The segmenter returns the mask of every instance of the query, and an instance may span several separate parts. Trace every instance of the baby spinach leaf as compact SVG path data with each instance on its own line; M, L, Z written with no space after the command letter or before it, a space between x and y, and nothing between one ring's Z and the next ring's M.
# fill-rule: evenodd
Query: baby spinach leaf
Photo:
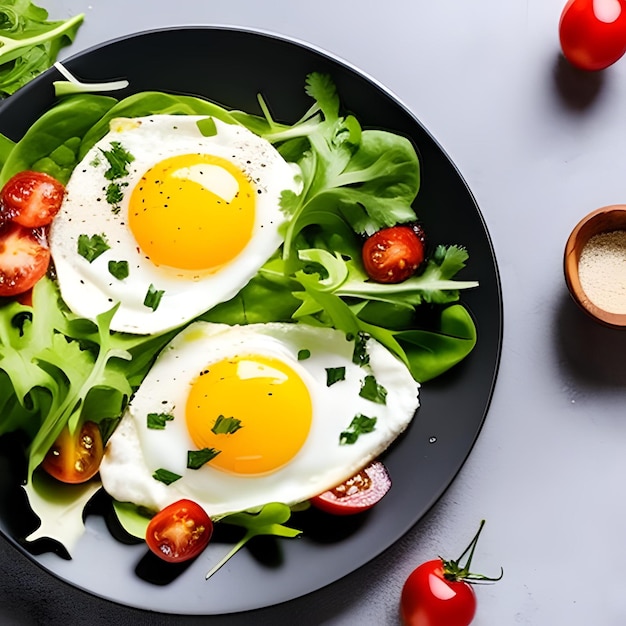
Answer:
M79 159L78 151L84 134L115 104L116 99L106 96L78 95L63 101L42 115L29 129L21 140L17 142L7 157L0 172L0 186L4 185L14 174L28 169L46 172L65 184Z

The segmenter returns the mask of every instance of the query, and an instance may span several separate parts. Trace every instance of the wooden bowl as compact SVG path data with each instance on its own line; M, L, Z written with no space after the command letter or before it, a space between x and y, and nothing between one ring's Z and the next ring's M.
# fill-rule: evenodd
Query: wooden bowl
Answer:
M579 274L579 262L582 250L591 237L600 233L626 229L626 205L610 205L591 212L578 223L570 235L565 248L564 259L564 272L567 285L573 299L585 313L595 320L613 328L626 328L626 313L622 314L606 311L590 300L581 285Z

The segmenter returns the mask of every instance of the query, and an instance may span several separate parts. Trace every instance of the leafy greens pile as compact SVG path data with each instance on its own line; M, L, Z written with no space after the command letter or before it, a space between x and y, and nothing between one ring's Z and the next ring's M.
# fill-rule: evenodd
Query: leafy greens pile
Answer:
M415 150L409 139L385 131L363 129L353 115L342 116L336 87L328 76L314 73L307 77L306 91L314 103L300 120L291 126L274 122L263 99L258 97L263 116L230 110L201 98L145 91L119 100L109 96L78 93L66 96L33 124L19 143L0 136L0 186L17 172L30 169L48 173L65 183L84 154L107 133L112 118L167 114L207 116L197 124L203 135L216 133L211 116L232 124L242 124L273 144L287 161L298 164L302 175L303 193L283 192L280 205L289 218L284 229L284 244L235 297L203 314L199 319L231 324L285 321L335 327L353 336L360 334L373 336L401 359L420 383L439 375L466 357L475 345L476 331L470 314L459 301L459 290L477 286L477 282L454 280L469 256L464 248L438 245L420 274L394 286L369 281L359 261L363 237L385 226L416 220L412 204L419 190L420 168ZM160 351L176 331L157 336L133 336L108 330L115 307L92 321L78 318L66 309L53 280L46 278L35 287L32 307L13 302L0 303L0 434L19 430L27 435L29 460L27 481L33 490L32 474L67 423L73 432L85 418L99 423L105 435L111 432L133 392ZM429 316L418 314L426 308Z
M61 48L72 43L84 18L82 13L67 20L48 21L48 12L27 0L5 0L0 5L0 96L12 95L16 90L53 65Z

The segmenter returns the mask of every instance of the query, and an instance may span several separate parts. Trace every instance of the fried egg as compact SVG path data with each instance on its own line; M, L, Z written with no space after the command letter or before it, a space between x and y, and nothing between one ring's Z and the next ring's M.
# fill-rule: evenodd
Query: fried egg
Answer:
M356 344L340 331L301 324L275 323L231 326L196 321L176 336L161 354L138 390L107 445L100 471L103 487L118 501L129 502L156 511L182 498L194 499L213 519L278 501L290 505L306 500L345 481L380 455L410 423L418 406L418 386L403 363L372 337L364 343L369 362L366 366L352 362ZM355 416L368 419L369 427L353 437ZM377 397L361 393L367 378L381 392Z
M86 155L70 177L63 205L51 228L50 246L62 298L73 312L90 320L119 303L111 329L149 335L176 327L235 295L281 245L280 225L286 220L279 203L283 190L298 191L298 172L278 154L271 144L242 126L227 124L210 117L171 115L154 116L112 120L109 132Z

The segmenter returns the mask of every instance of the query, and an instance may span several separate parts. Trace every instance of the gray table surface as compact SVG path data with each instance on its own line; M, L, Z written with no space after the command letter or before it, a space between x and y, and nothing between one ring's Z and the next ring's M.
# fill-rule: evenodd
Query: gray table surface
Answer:
M394 546L365 567L325 589L289 605L289 611L276 607L258 612L254 624L396 624L400 590L407 575L417 564L438 554L454 557L462 550L482 517L488 520L474 561L477 569L490 573L504 567L506 576L496 585L479 587L476 626L527 624L538 626L595 624L609 626L626 624L626 597L620 572L626 557L624 534L626 451L626 334L599 327L586 319L569 299L562 275L562 252L570 230L584 214L603 205L626 202L626 59L598 75L575 72L560 58L557 26L564 0L437 0L386 0L320 0L307 4L284 0L261 1L142 0L41 0L54 19L84 12L87 18L74 44L62 52L64 57L116 36L168 25L213 24L252 27L313 43L356 66L386 86L416 114L454 160L475 195L493 239L502 280L505 318L502 359L493 401L479 440L455 482L428 515ZM0 621L4 624L246 623L236 616L204 620L142 615L133 610L74 595L6 544L0 541ZM83 619L75 618L77 599L84 604Z

